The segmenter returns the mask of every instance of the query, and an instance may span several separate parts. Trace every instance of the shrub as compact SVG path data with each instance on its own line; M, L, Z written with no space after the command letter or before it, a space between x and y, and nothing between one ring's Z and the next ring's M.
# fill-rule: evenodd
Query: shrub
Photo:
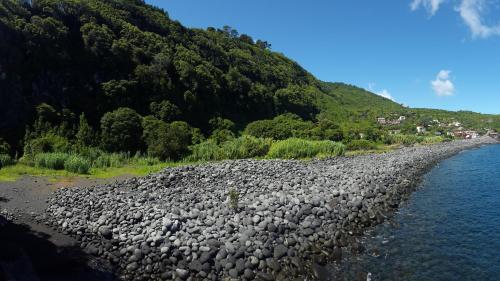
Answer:
M5 154L0 154L0 168L11 165L12 165L16 162L9 156L11 155Z
M35 164L37 167L50 169L57 170L63 170L64 168L65 161L69 158L69 154L63 153L42 153L35 155Z
M88 160L82 157L74 155L68 157L64 163L64 169L67 171L80 174L88 174L91 167L91 162Z
M346 145L347 150L372 150L377 148L377 146L374 142L367 140L350 140Z
M228 193L229 197L229 207L232 209L236 211L238 209L239 201L239 195L238 191L234 189L230 189Z
M71 147L69 142L66 138L56 135L52 133L48 133L40 137L27 141L27 142L24 148L25 155L31 155L31 156L43 153L57 152L66 153L70 151Z
M11 148L9 144L0 137L0 154L8 154L10 152Z
M267 155L268 158L278 158L291 159L308 158L320 156L325 156L329 157L342 155L345 151L345 145L331 141L312 141L294 138L293 138L273 143Z
M181 121L176 121L168 124L151 116L148 116L143 119L144 132L143 133L143 138L147 146L148 155L164 160L168 159L173 160L179 160L189 152L189 146L192 142L194 129L185 122Z
M141 149L142 123L142 118L137 112L129 108L120 108L114 111L106 113L101 120L101 138L103 147L108 151L130 151L134 152Z
M306 132L313 129L314 125L312 122L304 121L298 116L293 114L284 114L279 116L278 116L271 120L261 120L253 122L247 125L245 129L245 134L250 135L261 138L270 138L276 140L282 140L290 138L299 136L303 137Z

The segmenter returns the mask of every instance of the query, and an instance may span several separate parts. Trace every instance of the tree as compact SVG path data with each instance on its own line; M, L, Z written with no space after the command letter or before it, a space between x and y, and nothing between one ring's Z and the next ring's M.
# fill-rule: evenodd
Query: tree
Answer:
M141 138L142 134L142 123L141 125L142 118L137 112L129 108L119 108L113 112L109 112L104 115L101 120L101 139L103 148L109 151L135 152L140 150L142 146Z
M114 39L114 35L112 31L105 25L99 25L93 22L84 24L80 29L85 47L97 56L102 56L106 55L110 52Z
M245 34L241 34L239 38L242 41L249 44L254 44L253 38L250 36Z
M10 145L0 137L0 154L9 154L11 149Z
M305 119L310 119L319 111L314 103L314 96L317 90L317 89L310 87L303 87L296 85L292 85L286 88L280 89L275 93L274 100L275 105L277 113L283 114L289 112L294 113Z
M148 154L152 156L157 157L163 160L178 160L187 154L189 150L188 147L192 144L193 134L193 129L186 122L178 121L169 124L150 116L144 118L143 124L144 128L143 138L147 145L148 149Z
M96 143L96 135L93 129L88 123L84 113L82 113L79 118L79 123L78 130L76 134L76 140L77 146L81 148L85 147L92 146Z
M269 49L271 48L271 44L266 41L258 40L257 39L256 44L257 46L262 49Z
M181 113L180 109L174 104L167 100L164 100L159 103L155 102L150 103L150 109L152 114L157 118L161 120L166 122L170 122L178 119Z

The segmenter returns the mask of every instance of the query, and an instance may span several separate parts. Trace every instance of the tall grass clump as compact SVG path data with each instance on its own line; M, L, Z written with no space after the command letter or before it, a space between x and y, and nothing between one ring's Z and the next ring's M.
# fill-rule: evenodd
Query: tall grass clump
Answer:
M94 161L92 166L96 168L117 168L122 167L128 163L129 162L129 158L127 154L125 153L106 153L101 155Z
M91 166L91 162L87 159L79 156L73 155L69 157L65 161L64 165L64 169L67 171L80 174L88 174L90 170Z
M345 145L336 142L330 141L314 141L295 138L291 138L286 140L280 141L273 143L267 155L267 158L297 159L304 158L310 158L320 156L325 156L327 157L343 155L345 151Z
M6 154L0 154L0 168L3 167L15 164L15 162L10 155Z
M272 139L266 139L245 135L238 138L231 139L218 145L215 141L211 140L206 141L191 147L191 154L185 159L189 161L215 161L227 159L242 159L258 157L264 157L268 152L272 143Z
M262 157L266 155L271 147L272 141L271 139L258 138L251 136L245 135L238 138L233 139L222 144L221 148L221 152L222 156L226 159L242 159L258 157Z
M221 149L214 140L209 140L196 145L191 147L191 154L185 160L192 161L214 161L223 159L223 155Z
M42 153L36 154L34 160L35 166L41 168L45 168L55 170L62 170L66 167L64 167L65 161L69 158L69 154L56 152L57 153Z

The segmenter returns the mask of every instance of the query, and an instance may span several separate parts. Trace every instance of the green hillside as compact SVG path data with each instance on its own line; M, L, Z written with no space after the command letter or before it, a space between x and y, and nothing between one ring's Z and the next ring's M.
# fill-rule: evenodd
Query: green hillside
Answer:
M167 12L137 0L0 0L0 154L34 155L43 152L79 153L89 147L110 152L142 153L165 159L179 159L194 151L192 147L208 139L219 145L243 134L276 139L299 138L347 142L368 134L371 140L379 141L388 129L401 129L406 133L413 133L414 127L436 119L448 122L459 121L469 128L500 128L500 117L468 112L454 112L420 109L410 109L360 88L340 83L321 82L294 61L271 49L271 44L261 39L255 39L230 27L199 29L190 29L169 18ZM409 119L399 128L378 126L376 117L397 118L402 115Z

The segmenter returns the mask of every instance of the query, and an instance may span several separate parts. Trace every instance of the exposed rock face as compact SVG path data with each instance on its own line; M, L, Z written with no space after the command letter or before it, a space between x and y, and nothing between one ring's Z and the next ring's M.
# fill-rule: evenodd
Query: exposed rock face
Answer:
M241 160L167 169L154 175L97 187L64 189L54 194L47 210L49 223L78 238L82 247L117 264L124 279L131 280L199 279L218 280L227 277L249 280L256 278L274 280L284 270L291 274L302 271L306 261L314 260L317 264L342 257L342 247L354 253L363 251L355 237L368 227L379 223L409 195L426 169L441 159L468 148L495 142L492 138L482 138L474 140L459 141L430 146L405 148L384 154L316 160L310 162L275 160ZM236 211L230 207L228 193L232 188L239 193L239 207Z

